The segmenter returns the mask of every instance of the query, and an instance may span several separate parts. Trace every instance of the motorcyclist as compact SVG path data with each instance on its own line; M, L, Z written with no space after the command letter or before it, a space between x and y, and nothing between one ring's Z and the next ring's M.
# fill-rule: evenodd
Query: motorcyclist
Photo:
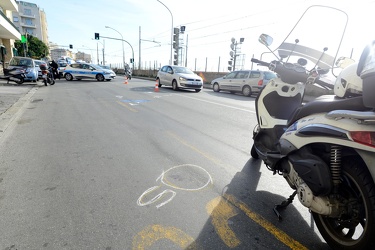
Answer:
M52 60L50 63L50 67L51 66L54 79L57 79L57 77L60 81L60 76L58 70L58 64L54 61L56 60Z

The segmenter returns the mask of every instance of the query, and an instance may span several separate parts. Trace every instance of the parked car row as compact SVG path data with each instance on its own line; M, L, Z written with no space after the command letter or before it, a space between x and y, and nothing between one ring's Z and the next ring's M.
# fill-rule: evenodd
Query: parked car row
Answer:
M75 79L79 80L86 79L95 79L98 81L109 81L115 78L116 76L115 72L111 70L110 66L90 64L81 62L69 64L63 60L59 60L57 64L58 64L58 69L60 76L64 78L69 81ZM42 74L41 70L39 66L43 64L47 64L47 62L26 57L14 56L10 61L7 68L10 70L16 68L23 68L26 72L26 76L25 81L31 81L35 82L42 78Z
M211 83L213 91L217 92L222 91L228 91L232 93L241 93L245 96L250 96L253 94L257 93L267 84L269 80L276 77L274 73L269 71L249 70L240 70L231 72L224 76L213 80ZM193 89L197 92L200 92L203 87L203 82L202 78L186 67L170 65L165 65L158 71L156 79L158 82L158 87L165 86L171 86L173 90L184 89Z

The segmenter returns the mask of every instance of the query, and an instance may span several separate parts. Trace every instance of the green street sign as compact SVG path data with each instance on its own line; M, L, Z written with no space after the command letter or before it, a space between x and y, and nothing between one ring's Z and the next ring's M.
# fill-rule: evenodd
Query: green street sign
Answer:
M21 43L26 43L27 41L27 37L25 35L21 35Z

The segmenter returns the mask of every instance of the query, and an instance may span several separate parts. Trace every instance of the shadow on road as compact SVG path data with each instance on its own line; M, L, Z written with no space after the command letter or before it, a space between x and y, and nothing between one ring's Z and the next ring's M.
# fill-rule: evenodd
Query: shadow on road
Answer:
M314 231L312 217L304 219L293 204L289 205L286 210L281 211L283 218L280 222L273 211L274 205L279 204L287 198L265 191L257 191L258 182L261 176L260 167L262 165L260 160L256 160L250 159L243 168L242 171L237 173L232 180L223 191L221 197L208 203L207 210L210 214L210 218L205 224L199 235L188 249L295 249L330 249L326 243L324 243ZM294 203L300 202L296 196ZM285 182L286 187L289 185ZM305 219L310 222L308 224Z

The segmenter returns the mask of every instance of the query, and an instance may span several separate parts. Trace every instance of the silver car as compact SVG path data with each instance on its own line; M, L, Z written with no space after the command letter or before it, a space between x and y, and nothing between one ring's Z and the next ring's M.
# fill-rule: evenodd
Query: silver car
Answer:
M239 71L234 71L222 77L213 80L211 83L213 91L217 92L222 91L228 91L234 93L240 92L245 96L250 96L254 93L259 93L260 90L267 84L269 80L277 76L272 72L267 71L249 70L241 70Z
M197 92L201 91L203 87L203 79L192 71L186 67L170 65L166 65L161 68L158 72L156 80L159 82L158 87L161 87L163 85L168 86L172 86L173 90L177 90L181 88L184 89L193 89Z

